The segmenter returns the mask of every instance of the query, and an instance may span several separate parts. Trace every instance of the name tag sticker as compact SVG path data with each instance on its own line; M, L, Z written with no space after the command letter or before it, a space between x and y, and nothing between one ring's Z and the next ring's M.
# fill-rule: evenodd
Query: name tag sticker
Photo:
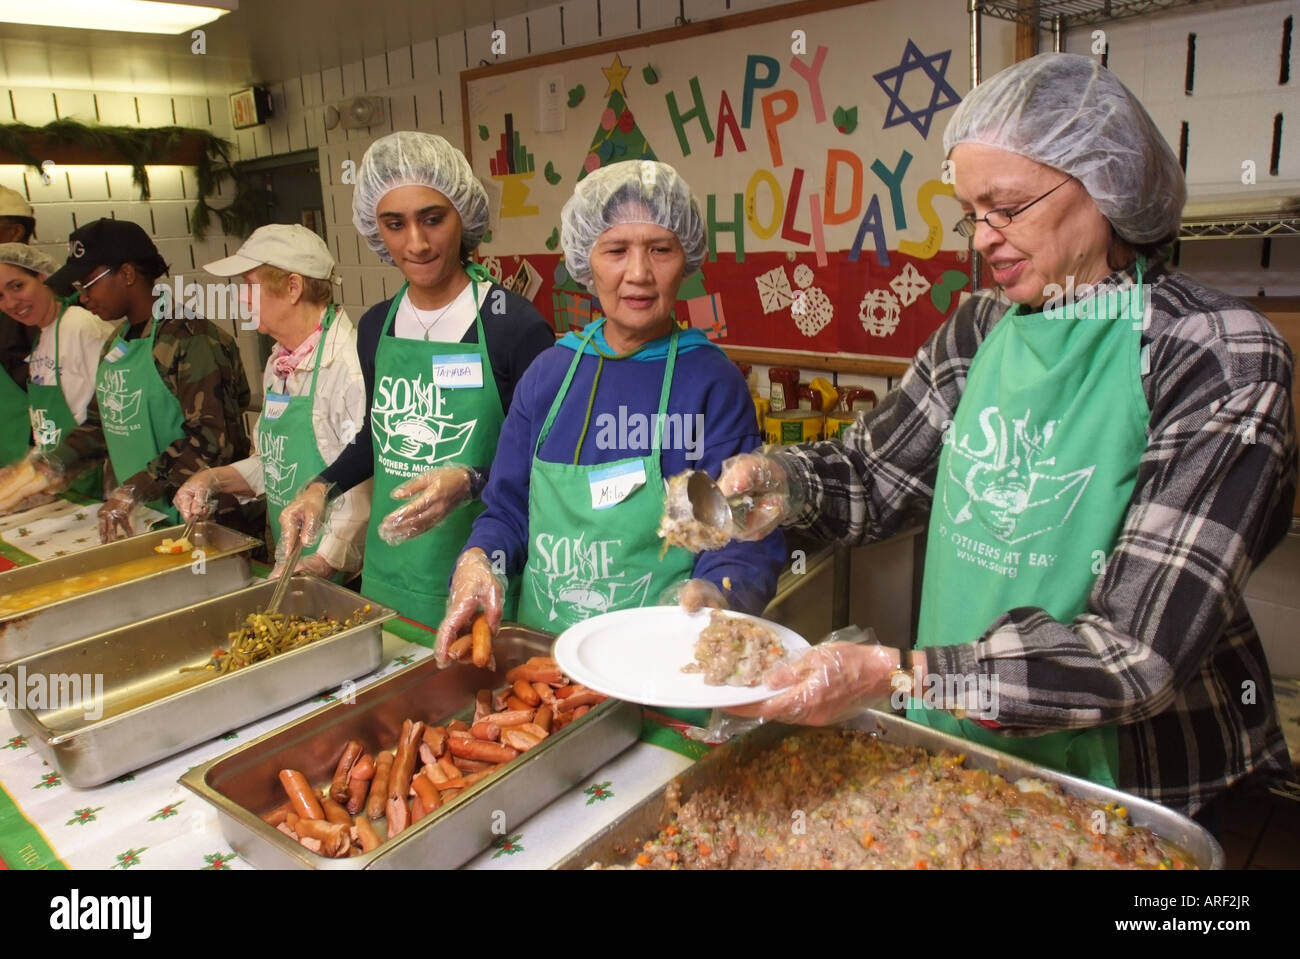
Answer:
M104 357L105 362L113 363L119 360L126 355L128 348L127 344L119 336Z
M263 412L263 416L269 421L279 420L287 408L291 397L287 394L271 391L266 394Z
M463 355L441 355L433 358L432 367L434 385L441 388L454 389L483 388L483 374L481 356L477 353Z
M643 465L640 461L619 465L592 472L589 476L592 508L597 510L610 508L624 501L637 489L645 485L646 475Z

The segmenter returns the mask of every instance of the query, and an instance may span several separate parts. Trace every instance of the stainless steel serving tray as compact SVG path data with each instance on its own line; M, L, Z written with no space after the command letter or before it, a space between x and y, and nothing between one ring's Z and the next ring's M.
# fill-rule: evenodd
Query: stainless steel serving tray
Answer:
M965 754L967 767L995 772L1012 781L1028 776L1059 784L1063 791L1082 798L1125 806L1134 825L1148 828L1159 837L1182 848L1201 869L1223 869L1225 860L1222 848L1208 831L1183 815L1147 800L1043 767L882 711L868 710L837 726L874 733L881 739L897 746L920 746L932 751L946 749ZM598 861L607 865L627 862L633 852L671 822L662 788L638 804L556 865L557 869L582 869ZM719 782L734 764L802 728L769 723L720 747L678 776L683 803L700 789Z
M431 656L359 692L353 705L334 703L186 773L179 782L216 806L223 834L241 858L260 868L375 869L456 868L488 847L504 827L511 829L573 787L639 738L642 716L641 706L614 700L606 701L520 757L369 853L346 859L321 858L261 820L260 816L285 802L277 772L288 767L302 772L315 788L329 783L347 740L360 739L369 754L396 746L403 719L443 722L471 716L477 689L504 687L504 671L534 655L547 655L555 638L550 634L505 623L493 643L498 668L495 674L463 664L439 671Z
M228 633L240 627L247 615L265 608L277 583L272 580L16 661L0 669L0 682L7 676L12 689L29 689L30 676L45 675L48 689L79 690L81 698L58 703L59 708L12 708L9 714L17 730L73 786L91 788L377 669L382 659L382 623L397 613L332 583L311 576L296 575L280 607L285 614L346 619L369 603L371 608L363 623L302 647L224 675L178 670L207 663L216 648L229 646Z
M10 661L238 589L251 582L248 554L260 541L214 523L199 523L192 533L192 544L203 551L201 566L196 556L173 567L4 616L0 616L0 665ZM165 538L178 538L184 527L174 526L0 573L0 597L28 588L37 587L159 555L153 549Z

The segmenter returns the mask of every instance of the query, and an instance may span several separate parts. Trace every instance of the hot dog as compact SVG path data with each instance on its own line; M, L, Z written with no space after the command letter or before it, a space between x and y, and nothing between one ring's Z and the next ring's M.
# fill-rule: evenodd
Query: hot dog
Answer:
M361 812L364 808L370 785L375 773L375 761L368 755L364 755L354 765L350 774L348 789L347 811L354 816Z
M451 778L445 770L435 762L431 764L427 764L420 769L420 774L429 778L433 783L437 784L445 781Z
M472 627L472 661L475 666L481 668L487 668L492 659L492 633L485 614L479 613L474 620Z
M462 770L457 767L454 762L452 757L448 756L444 756L438 760L437 766L446 774L448 779L457 778L462 774Z
M325 816L326 821L333 823L341 823L350 826L352 821L351 817L343 806L328 796L322 799L322 806Z
M554 690L547 683L533 682L530 685L538 695L542 704L553 705L556 700Z
M451 739L449 743L449 748L453 755L465 758L497 763L507 762L517 757L518 752L514 749L489 742L472 739Z
M520 728L509 728L503 731L503 743L522 752L532 748L540 743L542 739L525 732Z
M286 821L288 814L292 812L292 803L286 802L274 809L262 815L262 819L270 825L274 826L278 826Z
M428 811L417 794L409 801L409 821L410 825L416 824L426 815Z
M307 820L324 820L324 812L319 801L302 773L292 769L284 769L279 772L280 781L293 806L294 812L301 818Z
M369 819L374 820L381 818L384 814L388 793L388 787L393 763L395 758L393 754L383 750L377 755L375 773L371 781L371 785L366 807L366 813Z
M448 647L448 657L457 661L463 661L471 654L473 638L471 634L467 634L450 643Z
M302 839L317 839L322 843L321 854L330 858L345 856L351 844L351 824L328 822L321 820L308 820L300 819L296 826L295 830Z
M441 806L441 801L438 796L438 787L431 778L420 772L412 777L412 785L426 812L431 812Z
M536 711L533 722L534 724L545 731L549 732L552 726L553 710L551 706L547 705L540 708Z
M444 783L438 784L439 791L443 793L443 799L447 799L446 792L465 788L491 775L496 770L489 769L467 774L460 778L449 780Z
M422 737L423 743L429 746L436 758L440 757L445 754L448 731L444 726L427 726Z
M458 770L457 777L462 773L470 773L493 768L497 764L461 757L452 757L451 761L454 769Z
M471 725L463 720L457 719L448 723L446 727L449 733L456 731L468 731Z
M506 709L510 711L519 711L517 710L531 711L534 707L529 704L515 695L508 695L506 699Z
M367 818L363 816L356 816L354 825L358 840L363 851L368 852L378 847L382 841Z
M481 721L483 717L495 711L493 704L493 692L489 689L480 689L476 694L474 715L473 720L474 723Z
M484 718L483 722L495 724L501 727L515 726L532 721L534 714L533 710L525 708L490 714Z
M582 705L573 710L572 717L575 720L580 718L590 711L591 707L590 705Z
M514 728L540 740L547 738L549 735L549 730L542 727L535 723L528 723Z
M348 786L351 770L364 753L364 746L359 741L351 740L346 745L337 765L329 792L329 796L337 803L345 803L349 797L349 790Z
M484 721L476 724L471 727L470 733L473 738L488 741L497 741L501 739L502 730L499 724Z
M421 720L413 722L409 719L404 721L402 732L390 777L387 806L388 838L395 836L409 824L409 810L406 799L417 759L418 747L423 735L424 724Z
M539 682L557 685L564 682L564 675L554 660L544 662L529 662L514 668L507 672L506 680L512 683L517 680L524 680L530 682Z
M542 701L540 694L529 682L522 680L518 680L513 683L512 688L515 696L529 707L538 707Z
M560 712L567 712L572 711L581 706L597 704L605 700L606 696L593 690L587 689L559 701L556 708Z

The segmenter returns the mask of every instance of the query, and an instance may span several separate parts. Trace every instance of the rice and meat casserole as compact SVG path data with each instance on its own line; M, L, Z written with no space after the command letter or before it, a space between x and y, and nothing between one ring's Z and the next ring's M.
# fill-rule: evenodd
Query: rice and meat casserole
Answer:
M899 747L857 730L821 729L798 732L731 767L721 783L702 788L682 804L675 783L669 786L668 808L674 820L637 854L632 868L669 869L961 868L1136 869L1195 868L1182 852L1158 840L1149 830L1129 825L1124 807L1103 806L1063 794L1054 784L1028 779L1014 784L993 773L963 767L964 756L947 751L932 755L919 746Z
M779 638L768 628L744 618L728 616L724 611L712 610L710 624L701 631L694 650L695 662L682 667L682 672L691 673L703 672L706 685L757 686L764 673L783 659L786 651Z

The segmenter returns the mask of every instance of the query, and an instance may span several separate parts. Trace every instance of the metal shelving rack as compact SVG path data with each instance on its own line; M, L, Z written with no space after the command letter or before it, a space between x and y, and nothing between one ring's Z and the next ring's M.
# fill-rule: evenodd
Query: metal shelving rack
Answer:
M971 43L971 86L977 85L981 78L981 53L982 17L987 16L1036 28L1042 32L1051 32L1053 51L1063 52L1066 31L1075 27L1156 14L1187 7L1216 8L1230 5L1212 0L1038 0L1032 3L1022 3L1015 0L968 0ZM1235 217L1191 218L1183 221L1178 240L1265 238L1300 236L1300 215L1292 213L1246 214ZM978 284L979 264L974 251L974 282ZM1243 6L1263 0L1245 0L1231 6Z

